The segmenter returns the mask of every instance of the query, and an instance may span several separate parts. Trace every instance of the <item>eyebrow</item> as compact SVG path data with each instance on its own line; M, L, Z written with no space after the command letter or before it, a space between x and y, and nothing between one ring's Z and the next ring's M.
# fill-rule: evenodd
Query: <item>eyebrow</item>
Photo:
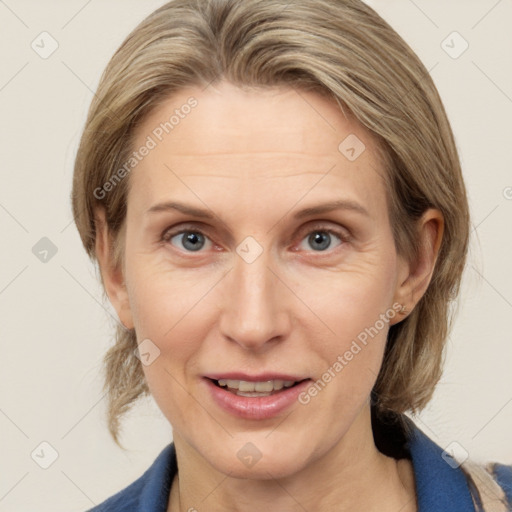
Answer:
M336 210L347 210L355 212L365 216L370 216L368 211L360 204L352 200L341 199L314 206L303 209L294 214L294 218L301 218L313 215L321 214Z
M341 199L302 209L294 214L294 218L299 219L310 216L326 213L337 210L347 210L355 212L365 216L370 216L367 210L360 204L352 200ZM166 202L155 204L146 211L146 214L170 211L178 211L184 214L200 218L214 219L216 216L210 211L206 209L197 208L186 204L174 201L166 201Z
M181 203L173 201L168 201L161 203L157 204L149 208L146 212L146 214L152 213L156 213L168 211L176 210L188 215L201 218L207 218L212 219L215 217L212 213L207 210L205 210Z

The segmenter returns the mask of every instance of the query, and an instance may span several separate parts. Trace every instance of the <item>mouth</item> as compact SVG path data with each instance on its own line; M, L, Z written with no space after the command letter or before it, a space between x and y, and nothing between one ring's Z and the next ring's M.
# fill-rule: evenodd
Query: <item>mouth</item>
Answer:
M209 394L215 405L229 414L245 420L269 420L283 414L297 402L299 396L311 383L312 379L288 375L267 374L256 376L252 376L236 373L234 374L211 375L202 379L205 384L205 392Z
M304 375L275 372L262 372L258 374L249 374L241 372L234 371L228 372L211 373L203 376L204 389L211 399L213 404L231 415L247 420L269 420L283 414L298 401L299 395L311 384L312 379Z
M289 380L274 379L261 381L251 381L231 379L209 379L214 385L238 396L254 398L257 397L264 397L274 395L296 386L302 382L310 379L302 379L297 381Z

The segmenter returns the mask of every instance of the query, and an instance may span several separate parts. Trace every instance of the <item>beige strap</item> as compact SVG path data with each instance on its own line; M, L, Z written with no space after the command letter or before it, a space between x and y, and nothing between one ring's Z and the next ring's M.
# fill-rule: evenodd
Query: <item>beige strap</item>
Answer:
M468 478L475 507L478 512L510 512L510 511L504 491L496 481L492 475L492 465L483 466L468 460L461 465L461 467L469 478Z

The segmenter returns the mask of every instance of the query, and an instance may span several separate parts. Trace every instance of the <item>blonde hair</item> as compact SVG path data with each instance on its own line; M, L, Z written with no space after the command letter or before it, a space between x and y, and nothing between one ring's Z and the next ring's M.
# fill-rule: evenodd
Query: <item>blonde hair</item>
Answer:
M387 185L389 212L397 251L412 261L418 250L415 222L428 207L438 208L444 216L444 236L431 282L423 297L406 319L390 328L382 367L373 391L374 405L381 414L421 410L430 399L442 372L443 350L452 319L451 301L457 296L466 257L469 233L469 216L466 194L455 142L441 99L427 70L403 39L372 9L358 0L245 0L174 0L159 8L134 29L113 56L103 74L90 108L75 163L72 197L73 215L84 246L91 259L95 259L95 208L104 207L114 253L113 264L123 269L125 217L129 176L124 177L102 198L97 191L110 180L130 157L134 133L142 120L172 93L192 85L204 86L222 79L239 86L270 87L280 85L327 94L371 132L380 149ZM113 439L119 444L119 418L137 398L149 392L139 359L133 355L137 345L136 332L117 325L115 344L106 352L104 389L108 392L108 426Z

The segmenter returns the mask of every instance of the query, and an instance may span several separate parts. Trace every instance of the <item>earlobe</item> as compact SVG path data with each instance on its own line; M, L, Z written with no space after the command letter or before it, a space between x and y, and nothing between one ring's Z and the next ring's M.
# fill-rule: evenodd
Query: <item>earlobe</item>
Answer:
M402 319L412 311L421 298L425 293L430 283L433 273L441 245L444 229L444 218L442 214L439 210L431 208L425 212L419 220L417 225L418 231L419 245L417 257L414 262L407 263L402 260L401 263L404 270L399 277L399 281L395 296L395 300L401 305L406 308L406 313L399 316Z
M115 309L121 322L128 330L134 327L129 300L128 294L122 270L114 266L112 238L109 232L105 216L105 212L103 208L99 208L95 210L95 230L96 234L95 247L96 255L100 269L103 285L111 303Z

